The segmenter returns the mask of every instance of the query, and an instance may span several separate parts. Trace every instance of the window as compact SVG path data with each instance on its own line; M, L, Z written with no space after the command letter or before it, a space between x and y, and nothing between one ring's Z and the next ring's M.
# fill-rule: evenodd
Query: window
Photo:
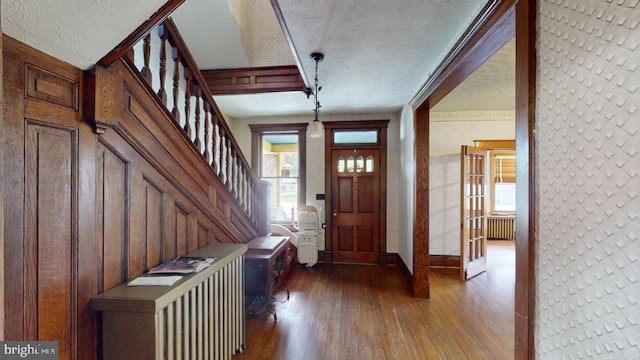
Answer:
M251 161L253 170L261 180L270 183L269 192L270 220L274 223L290 223L297 220L298 209L306 203L305 191L306 175L306 163L304 155L306 151L306 132L307 124L275 124L261 125L250 125L252 132L252 157Z
M260 172L260 179L270 183L270 202L271 210L270 219L276 221L290 221L295 219L299 202L298 200L299 188L299 163L298 140L297 134L265 134L262 138L262 158Z
M344 156L339 156L337 160L337 170L339 173L344 172L374 172L374 160L372 155L368 155L365 162L364 156L358 156L354 162L354 156L347 156L346 162Z
M490 158L491 160L491 182L493 186L493 196L492 211L497 212L515 212L516 208L515 173L515 152L512 150L497 150L491 152Z
M333 140L335 144L378 144L378 130L349 130L347 131L335 131Z

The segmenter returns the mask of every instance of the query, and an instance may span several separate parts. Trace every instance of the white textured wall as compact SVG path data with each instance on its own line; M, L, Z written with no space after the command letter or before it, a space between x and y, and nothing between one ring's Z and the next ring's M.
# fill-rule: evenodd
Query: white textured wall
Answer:
M538 225L536 283L535 345L536 359L640 359L640 110L640 6L638 0L550 0L539 2L538 16L536 128L538 205Z
M387 135L388 146L387 171L387 252L398 253L400 196L401 179L400 175L400 122L399 113L364 113L362 114L322 114L322 121L386 120L390 119ZM307 176L306 193L307 203L326 210L324 202L315 200L317 193L324 193L324 140L307 138ZM312 120L312 113L308 116L294 116L235 118L229 120L230 127L247 160L251 163L251 132L248 124L285 123L295 123L308 122ZM320 240L319 249L324 251L324 241Z
M461 166L460 159L461 145L474 145L474 140L515 139L515 113L511 111L466 111L462 112L430 112L430 126L429 207L429 250L431 255L460 255L460 170Z

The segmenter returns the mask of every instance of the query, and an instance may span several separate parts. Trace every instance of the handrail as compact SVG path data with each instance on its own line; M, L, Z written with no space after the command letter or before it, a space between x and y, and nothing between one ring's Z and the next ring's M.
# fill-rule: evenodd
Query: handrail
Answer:
M104 67L108 67L112 64L128 51L131 47L147 34L151 30L161 23L177 8L186 0L169 0L155 13L144 23L137 28L131 35L124 40L112 51L100 60L99 60L97 64Z
M245 212L257 227L261 217L258 214L261 202L259 180L251 168L207 87L206 82L175 24L170 18L156 27L157 31L150 30L125 56L135 64L135 53L133 49L142 50L142 65L137 68L145 80L154 90L159 100L167 109L192 143ZM152 43L159 44L158 59L152 59ZM172 86L167 90L167 84ZM171 57L167 56L170 50ZM157 36L154 40L153 33Z

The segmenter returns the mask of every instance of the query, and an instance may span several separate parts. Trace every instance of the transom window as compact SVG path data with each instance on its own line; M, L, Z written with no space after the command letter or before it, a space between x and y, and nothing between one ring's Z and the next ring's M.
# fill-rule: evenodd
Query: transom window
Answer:
M334 144L378 144L378 130L350 130L348 131L333 131L333 140Z

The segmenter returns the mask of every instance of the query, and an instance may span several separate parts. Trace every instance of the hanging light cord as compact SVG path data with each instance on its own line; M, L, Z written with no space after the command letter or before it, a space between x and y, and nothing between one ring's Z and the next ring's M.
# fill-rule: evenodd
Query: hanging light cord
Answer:
M312 121L319 121L319 114L320 104L318 100L318 93L321 89L321 86L319 89L318 84L318 66L320 59L316 58L315 60L314 58L315 64L315 85L314 100L315 104L314 115L314 120Z

